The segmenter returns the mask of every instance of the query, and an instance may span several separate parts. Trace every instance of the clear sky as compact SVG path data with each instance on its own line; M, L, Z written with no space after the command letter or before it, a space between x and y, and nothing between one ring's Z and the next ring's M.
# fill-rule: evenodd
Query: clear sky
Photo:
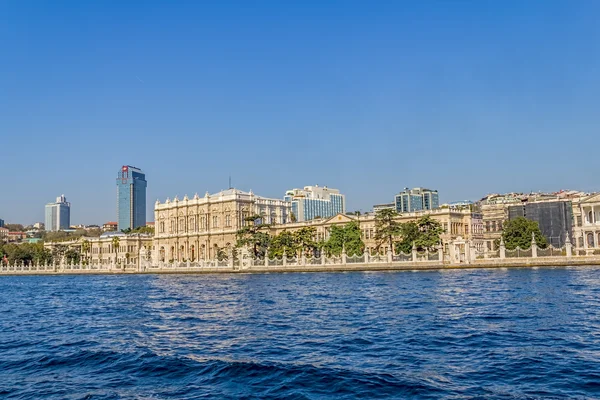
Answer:
M439 189L441 202L480 198L491 192L573 189L600 190L599 168L600 144L600 30L598 1L511 0L319 1L134 1L0 0L0 147L2 151L0 218L17 223L43 221L44 205L64 193L72 204L72 223L100 223L116 219L116 174L124 163L144 169L148 182L148 215L152 220L154 200L226 189L231 174L234 187L281 199L286 189L317 184L338 188L347 196L348 210L367 210L377 203L391 202L394 194L406 187L422 186Z

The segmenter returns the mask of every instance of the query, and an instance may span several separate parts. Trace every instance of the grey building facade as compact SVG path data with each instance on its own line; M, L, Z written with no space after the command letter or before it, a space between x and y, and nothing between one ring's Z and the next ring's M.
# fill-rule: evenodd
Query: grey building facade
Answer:
M567 231L572 239L573 225L573 215L571 202L567 201L551 201L547 202L526 203L522 205L509 206L508 211L509 221L519 217L524 217L530 220L538 222L541 232L547 239L548 243L556 247L561 247L565 245Z
M70 228L70 210L71 204L67 201L66 196L62 195L56 198L56 202L46 204L45 209L45 231L57 231Z

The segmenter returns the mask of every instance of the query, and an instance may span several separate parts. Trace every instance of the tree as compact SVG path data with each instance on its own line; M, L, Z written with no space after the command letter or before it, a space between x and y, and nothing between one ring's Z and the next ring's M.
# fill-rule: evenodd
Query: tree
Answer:
M268 233L264 231L270 228L270 225L262 223L263 219L262 215L255 214L244 219L246 225L237 231L237 241L236 246L238 247L249 246L252 250L253 258L258 258L266 255L269 245L271 237Z
M396 245L396 253L402 252L406 254L410 253L412 250L413 244L415 244L418 239L420 234L418 226L416 221L410 221L405 223L401 223L399 228L401 239Z
M118 248L120 244L120 240L118 236L113 236L111 240L115 255L115 264L117 260L117 254Z
M54 262L61 262L66 253L68 249L67 245L59 244L53 246L52 254Z
M141 226L132 230L130 228L128 233L139 234L152 234L152 236L155 232L155 228L151 226Z
M510 250L513 250L517 248L525 249L530 247L532 243L532 237L534 234L537 246L541 248L546 248L548 244L546 237L541 232L538 222L526 219L525 217L518 217L503 224L503 231L502 235L506 248Z
M376 213L375 220L375 239L377 242L377 249L385 242L389 243L389 249L394 249L394 238L401 233L401 225L394 219L399 215L395 209L381 209Z
M432 219L430 215L426 215L418 219L417 224L420 234L418 239L415 244L419 250L433 250L440 244L441 240L440 236L444 231L441 225L441 223L436 220Z
M5 224L5 226L3 226L11 232L23 232L25 228L24 227L22 224Z
M316 241L314 239L316 235L316 227L304 227L294 232L293 236L296 244L302 253L308 256L315 256L318 248Z
M396 251L399 252L410 253L414 244L419 251L432 250L439 244L441 240L440 236L444 231L440 223L433 219L429 215L425 215L416 221L412 221L400 224L400 231L401 241L396 244Z
M292 211L290 214L290 221L293 223L297 222L297 218L295 214Z
M75 248L69 248L65 253L65 259L70 263L75 264L79 263L80 259L80 252Z
M323 248L329 256L333 255L340 256L344 247L347 255L361 255L364 251L364 244L362 241L360 228L356 220L342 225L331 225L329 239L324 243Z
M82 239L81 244L81 253L85 254L86 256L86 261L90 260L89 259L89 252L91 248L91 246L90 242L86 239Z
M280 233L272 238L269 245L268 254L270 258L282 258L284 253L288 255L296 254L299 248L297 243L295 234L289 231L285 230Z

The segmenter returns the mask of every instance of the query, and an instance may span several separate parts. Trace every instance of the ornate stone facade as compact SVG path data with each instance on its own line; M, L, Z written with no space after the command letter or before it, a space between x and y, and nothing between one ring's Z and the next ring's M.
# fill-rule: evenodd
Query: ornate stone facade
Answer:
M114 264L115 265L140 265L141 259L148 259L152 257L153 238L151 235L137 234L132 234L128 235L118 232L108 232L99 237L84 237L74 240L58 242L49 242L44 244L44 246L54 252L57 246L65 246L65 248L74 249L79 251L83 260L90 265L94 266ZM89 242L89 248L87 252L83 250L83 241ZM114 246L117 242L113 238L118 236L118 245Z
M204 197L194 196L191 200L186 196L181 200L176 198L172 201L167 199L165 203L155 202L155 260L166 261L174 260L178 261L203 259L207 260L216 258L219 250L235 245L236 241L236 232L247 224L245 218L255 215L261 215L265 223L276 225L286 224L290 218L290 203L279 199L271 199L235 189L230 189L211 195L206 193Z
M157 202L155 208L155 224L156 228L154 246L155 252L154 261L163 261L212 260L216 258L220 250L225 250L235 245L237 231L245 225L244 219L252 215L263 215L266 223L272 224L269 234L275 235L285 230L294 231L308 226L316 227L316 241L328 239L331 226L355 221L359 223L365 245L372 253L379 252L383 254L388 250L385 245L379 246L374 237L375 227L375 216L371 214L358 217L340 214L333 217L292 223L290 219L290 203L281 200L264 198L253 194L231 189L220 193L199 197L169 200L164 203ZM441 236L445 243L458 238L466 240L472 240L477 249L483 250L483 226L481 215L467 210L458 210L447 208L442 208L423 212L405 213L398 217L399 223L415 220L425 215L430 215L435 220L439 221L446 232Z
M574 222L573 227L573 243L576 247L586 249L600 249L600 194L585 196L572 201Z

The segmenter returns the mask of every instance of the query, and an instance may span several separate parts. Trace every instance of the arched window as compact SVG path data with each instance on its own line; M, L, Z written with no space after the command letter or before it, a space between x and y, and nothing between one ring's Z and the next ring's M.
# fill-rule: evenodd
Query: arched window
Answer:
M174 246L171 246L170 250L170 254L169 261L170 261L174 260L174 256L175 250Z
M218 216L213 216L213 220L212 224L213 228L217 228L218 226Z
M165 260L165 248L162 246L161 245L160 252L160 261L164 262Z
M225 227L231 227L231 215L229 214L228 213L225 217Z
M594 242L594 234L590 233L588 233L587 236L587 241L588 247L595 247Z
M179 261L183 261L185 257L185 249L183 245L181 245L179 251Z
M193 244L190 248L190 259L192 262L195 261L195 247Z

